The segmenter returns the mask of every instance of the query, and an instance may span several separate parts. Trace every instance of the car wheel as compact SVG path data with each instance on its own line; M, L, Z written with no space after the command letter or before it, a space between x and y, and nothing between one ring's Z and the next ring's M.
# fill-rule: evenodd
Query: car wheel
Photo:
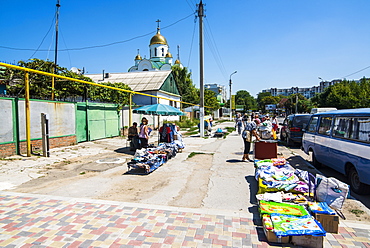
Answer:
M322 166L323 165L319 162L318 162L314 152L312 151L309 152L310 156L311 164L316 168L321 168Z
M354 192L361 195L369 194L370 193L368 189L369 185L365 184L361 182L358 174L356 169L353 167L349 170L348 179L351 187L350 189Z

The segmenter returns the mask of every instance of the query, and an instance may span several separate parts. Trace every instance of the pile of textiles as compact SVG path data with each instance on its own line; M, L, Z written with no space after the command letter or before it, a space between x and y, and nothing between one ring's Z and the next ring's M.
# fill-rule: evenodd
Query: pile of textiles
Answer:
M294 236L310 236L321 238L327 234L321 223L317 221L313 215L317 213L330 214L334 212L325 202L315 202L313 198L315 189L315 179L313 175L305 171L295 169L283 158L275 159L255 160L255 178L259 184L258 194L256 196L262 221L266 236L271 237L269 234L273 233L276 239L271 242L275 242L285 236L284 242L288 242ZM320 243L322 239L318 239Z
M298 193L304 193L313 192L313 183L308 173L304 173L300 170L295 169L283 158L276 159L256 160L255 163L256 170L255 171L255 177L259 184L259 189L258 193L271 192L282 191Z
M128 170L136 170L141 171L146 174L151 173L170 159L176 156L177 152L179 151L179 147L176 143L172 142L173 143L160 143L157 147L152 146L147 148L142 148L141 150L137 150L135 154L133 159L127 163Z

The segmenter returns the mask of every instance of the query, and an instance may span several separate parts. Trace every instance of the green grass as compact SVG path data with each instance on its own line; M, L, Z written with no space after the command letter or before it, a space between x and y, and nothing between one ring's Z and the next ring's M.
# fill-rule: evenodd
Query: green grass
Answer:
M195 155L202 154L206 154L202 152L191 152L188 156L188 158L191 158L195 156Z
M364 211L356 209L353 209L349 211L357 216L355 217L360 217L363 213L364 215Z

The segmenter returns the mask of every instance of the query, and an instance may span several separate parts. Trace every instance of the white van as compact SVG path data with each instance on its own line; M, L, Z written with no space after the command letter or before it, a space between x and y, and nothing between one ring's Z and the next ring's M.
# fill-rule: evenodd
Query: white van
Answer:
M337 108L332 107L329 107L325 108L312 108L311 110L311 114L313 114L325 112L330 111L337 110Z
M359 194L365 194L370 193L370 108L363 108L361 109L352 109L332 111L325 112L312 115L303 135L302 143L302 147L305 153L311 155L311 159L314 166L318 167L323 164L347 176L351 186L351 190Z

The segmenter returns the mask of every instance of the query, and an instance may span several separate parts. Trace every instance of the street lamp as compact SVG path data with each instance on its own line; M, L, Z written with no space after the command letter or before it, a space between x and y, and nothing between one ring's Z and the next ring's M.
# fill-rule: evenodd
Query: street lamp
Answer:
M236 73L238 72L236 71L234 71L230 76L229 82L230 94L229 100L230 108L230 122L232 119L232 94L231 87L232 83L231 76L235 74Z

